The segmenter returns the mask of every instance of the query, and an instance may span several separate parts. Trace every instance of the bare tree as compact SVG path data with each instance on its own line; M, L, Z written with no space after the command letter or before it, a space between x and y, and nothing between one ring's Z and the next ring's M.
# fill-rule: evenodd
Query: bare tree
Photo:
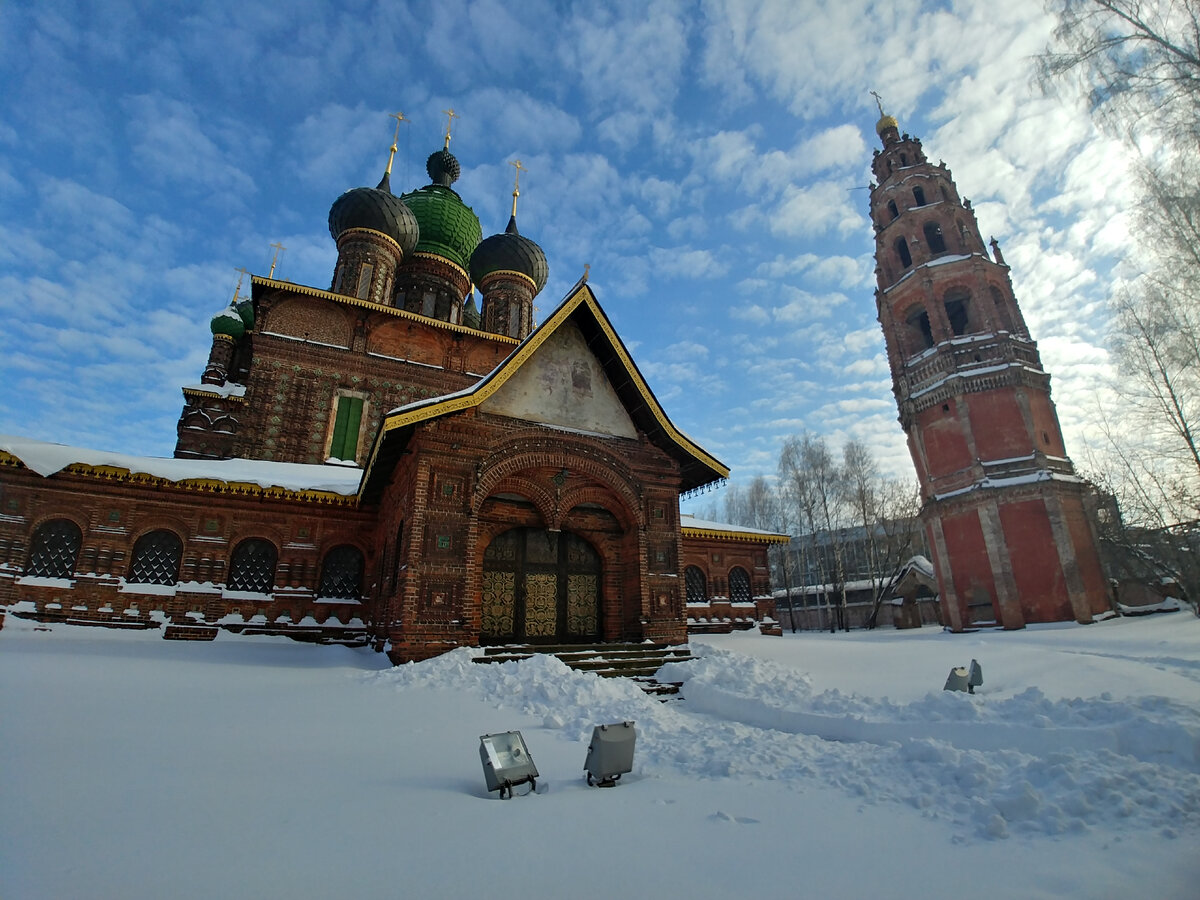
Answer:
M1039 58L1039 69L1044 87L1072 81L1085 92L1091 107L1105 125L1122 134L1151 134L1194 147L1200 126L1200 6L1196 0L1050 0L1049 9L1057 15L1056 43Z

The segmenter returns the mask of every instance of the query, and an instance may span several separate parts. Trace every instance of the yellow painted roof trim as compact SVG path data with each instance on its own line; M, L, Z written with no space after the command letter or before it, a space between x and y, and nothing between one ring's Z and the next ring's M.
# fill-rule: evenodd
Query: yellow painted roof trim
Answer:
M386 417L366 468L362 484L366 486L384 435L389 432L448 414L476 407L492 396L538 349L547 338L582 305L586 305L592 312L652 414L669 437L696 459L726 479L730 470L674 427L640 375L587 285L582 283L575 292L540 326L490 375L473 389L467 389L443 401Z
M709 538L720 540L733 540L772 544L782 544L789 543L790 539L787 535L761 532L731 531L693 527L681 526L681 534L686 537Z
M222 394L218 392L189 387L182 387L182 393L187 397L197 396L218 399L225 399L244 404L246 402L244 395Z
M375 312L386 314L444 329L513 345L520 343L519 339L504 335L480 330L457 324L430 318L413 312L375 303L358 298L322 290L291 282L274 280L259 276L252 276L252 283L328 300L343 304L365 308Z
M177 481L144 473L134 473L122 467L81 463L73 463L58 471L64 473L116 482L159 487L175 487L189 491L237 496L247 496L351 507L357 505L357 497L329 491L309 490L298 491L280 487L265 488L257 484L242 482L228 482L217 479L200 478L186 479ZM0 450L0 466L16 468L27 468L20 458Z
M489 273L480 280L479 287L482 288L491 281L496 278L502 276L515 276L527 283L536 291L537 287L536 282L533 278L526 274L517 270L507 269L497 269Z

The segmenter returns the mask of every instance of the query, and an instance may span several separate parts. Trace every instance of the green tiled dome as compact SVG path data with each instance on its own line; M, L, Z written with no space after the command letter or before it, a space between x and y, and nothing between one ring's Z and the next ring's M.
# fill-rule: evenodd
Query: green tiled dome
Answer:
M239 340L245 333L246 326L240 313L232 305L213 316L210 322L211 332L215 335L225 335Z
M431 184L405 195L401 198L415 216L419 226L419 239L414 251L428 253L445 258L466 271L472 253L481 241L482 232L479 220L470 207L466 206L454 190L444 185Z

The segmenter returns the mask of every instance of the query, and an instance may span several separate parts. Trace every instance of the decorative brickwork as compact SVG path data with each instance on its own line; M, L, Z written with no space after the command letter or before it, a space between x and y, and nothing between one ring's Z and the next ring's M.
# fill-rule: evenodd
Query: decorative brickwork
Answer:
M1108 585L1101 569L1094 526L1085 510L1085 487L1067 456L1049 382L1016 300L1007 268L994 239L990 258L969 202L960 198L947 166L928 163L919 140L899 133L894 120L884 116L878 129L884 148L876 152L870 202L876 235L877 310L886 340L894 392L924 498L922 517L934 555L944 619L955 631L990 622L1017 629L1029 622L1073 620L1087 622L1110 607Z

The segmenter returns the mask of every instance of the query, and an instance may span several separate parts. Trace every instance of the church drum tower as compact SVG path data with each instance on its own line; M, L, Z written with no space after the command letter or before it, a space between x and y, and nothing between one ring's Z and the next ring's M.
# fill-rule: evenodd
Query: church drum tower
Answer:
M994 238L988 255L969 200L961 200L947 166L928 162L918 139L900 133L895 119L884 114L876 126L883 147L875 152L870 203L876 238L877 312L885 337L894 392L923 497L922 518L935 559L944 620L955 631L995 622L1010 630L1034 622L1075 620L1081 623L1110 608L1093 522L1087 510L1086 487L1067 456L1046 373L1015 298L1007 265Z

